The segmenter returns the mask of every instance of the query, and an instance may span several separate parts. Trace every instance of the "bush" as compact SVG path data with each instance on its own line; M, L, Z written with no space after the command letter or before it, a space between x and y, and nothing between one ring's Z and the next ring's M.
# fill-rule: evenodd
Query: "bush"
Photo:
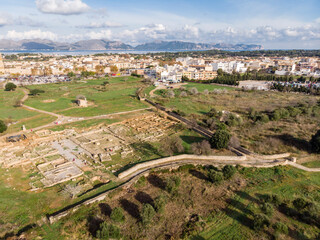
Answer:
M97 231L96 237L99 239L107 240L112 239L120 239L121 237L120 229L117 227L113 225L109 225L105 222L104 222L100 224L100 230Z
M39 95L41 94L39 93L43 93L46 91L39 89L33 89L30 91L30 95L34 96Z
M227 148L231 137L230 133L225 130L217 130L210 140L210 145L211 143L212 148L219 149Z
M236 168L234 166L230 165L225 165L227 166L224 166L222 170L224 178L225 179L229 179L233 177L233 176L236 172Z
M154 208L156 212L161 213L164 211L166 203L167 203L167 197L164 195L160 195L154 199Z
M276 223L272 225L274 226L272 226L275 231L278 232L282 233L287 235L288 233L288 227L284 224L280 222L276 222Z
M213 183L217 184L216 185L220 184L223 180L224 179L223 174L222 172L219 172L213 169L210 169L208 175L209 180Z
M181 180L178 176L174 176L170 177L170 178L166 180L166 186L165 188L168 193L172 193L176 192L179 186L180 186Z
M261 114L258 118L259 121L263 123L268 123L269 122L269 118L267 114Z
M272 216L274 211L274 210L273 206L269 203L263 203L261 207L261 209L263 212L264 213L269 216Z
M118 207L116 208L114 208L111 213L110 217L113 221L118 222L123 222L125 220L125 216L124 216L122 208Z
M10 82L6 84L5 87L5 91L13 91L18 87L16 85Z
M197 95L198 93L198 89L194 87L190 89L190 93L193 95Z
M142 210L141 214L142 222L143 225L146 226L150 224L153 218L156 213L153 207L151 206L153 205L148 204L144 204Z
M7 126L1 119L0 122L0 133L2 133L6 131L7 130Z
M262 229L266 226L269 226L270 225L270 221L268 217L266 215L262 214L255 214L254 216L253 225L253 229L257 231L258 231Z
M313 151L317 153L320 153L320 130L318 130L318 131L314 136L313 134L311 141L310 139L310 144L312 148L312 152Z
M196 154L197 155L209 155L211 152L211 146L209 142L205 140L201 142L192 143L191 146L192 153Z
M309 204L305 199L301 198L298 198L294 200L293 203L294 207L299 211L300 211L306 208L308 205Z
M184 147L183 147L181 138L174 136L175 137L167 138L166 138L163 145L163 149L164 153L168 155L172 155L176 153L180 153L185 151Z
M180 94L180 97L187 97L188 95L186 91L182 91Z

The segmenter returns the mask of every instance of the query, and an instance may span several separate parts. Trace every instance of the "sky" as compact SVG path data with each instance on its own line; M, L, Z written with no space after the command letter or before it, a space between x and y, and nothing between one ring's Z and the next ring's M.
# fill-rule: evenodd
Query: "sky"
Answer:
M134 45L161 40L168 41L175 40L201 43L261 44L266 49L320 49L320 0L200 0L102 0L0 0L1 5L0 12L0 39L10 39L15 40L39 38L62 42L73 42L89 39L104 39L123 42Z

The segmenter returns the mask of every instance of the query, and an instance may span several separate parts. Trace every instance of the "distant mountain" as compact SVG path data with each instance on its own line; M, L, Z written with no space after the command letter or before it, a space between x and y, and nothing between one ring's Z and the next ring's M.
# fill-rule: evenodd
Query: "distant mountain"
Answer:
M155 42L142 44L135 47L135 50L146 51L168 51L197 50L215 50L213 49L222 50L262 50L263 46L259 45L255 45L239 44L235 45L231 44L217 44L195 43L190 42L174 41L157 41Z
M118 41L110 41L101 39L87 40L80 41L73 43L64 43L47 40L40 39L26 40L17 41L2 39L0 42L0 50L25 50L29 51L33 50L38 51L42 50L47 51L60 51L58 50L67 51L92 50L125 50L148 51L178 51L207 50L211 50L215 49L220 50L260 50L264 48L260 45L236 44L237 45L229 44L215 44L197 43L178 41L159 41L148 43L142 44L135 47Z

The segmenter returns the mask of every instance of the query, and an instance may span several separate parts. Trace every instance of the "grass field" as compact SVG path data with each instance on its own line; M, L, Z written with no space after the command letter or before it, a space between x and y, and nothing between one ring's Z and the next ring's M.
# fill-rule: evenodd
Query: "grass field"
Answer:
M135 96L136 91L142 84L138 78L130 77L119 77L119 78L88 80L86 83L82 82L76 82L57 84L51 84L32 86L28 87L31 89L40 89L46 91L38 96L31 97L26 101L26 105L50 112L53 112L68 116L77 116L82 117L89 116L93 116L133 110L146 107L146 105L137 100ZM78 95L83 95L87 98L89 106L86 108L77 107L74 101ZM104 88L103 84L106 81L110 82Z
M33 111L28 110L21 107L15 107L16 102L20 100L24 95L23 91L20 89L15 90L17 91L9 92L0 89L0 120L4 120L7 124L12 123L8 128L8 130L3 134L17 132L21 130L23 125L28 129L37 127L53 122L56 118L49 115L43 114Z

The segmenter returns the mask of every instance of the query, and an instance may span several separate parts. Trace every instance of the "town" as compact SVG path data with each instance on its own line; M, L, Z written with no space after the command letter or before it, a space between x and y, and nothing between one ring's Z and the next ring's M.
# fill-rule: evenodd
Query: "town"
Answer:
M296 57L292 58L286 57L230 57L226 58L214 57L201 57L197 58L187 57L180 57L166 61L160 56L124 54L99 54L87 56L66 56L43 54L17 54L0 56L0 81L4 81L9 80L18 85L41 84L70 81L70 78L74 76L85 76L89 77L98 76L128 76L132 74L139 76L145 76L153 80L156 85L163 84L178 83L184 80L208 81L214 79L218 76L218 70L231 74L244 74L248 72L254 72L270 74L286 77L287 82L291 82L298 76L302 77L303 83L298 86L305 86L309 87L320 78L320 58L316 57ZM316 84L311 86L319 87L320 85ZM306 81L307 76L311 81Z

